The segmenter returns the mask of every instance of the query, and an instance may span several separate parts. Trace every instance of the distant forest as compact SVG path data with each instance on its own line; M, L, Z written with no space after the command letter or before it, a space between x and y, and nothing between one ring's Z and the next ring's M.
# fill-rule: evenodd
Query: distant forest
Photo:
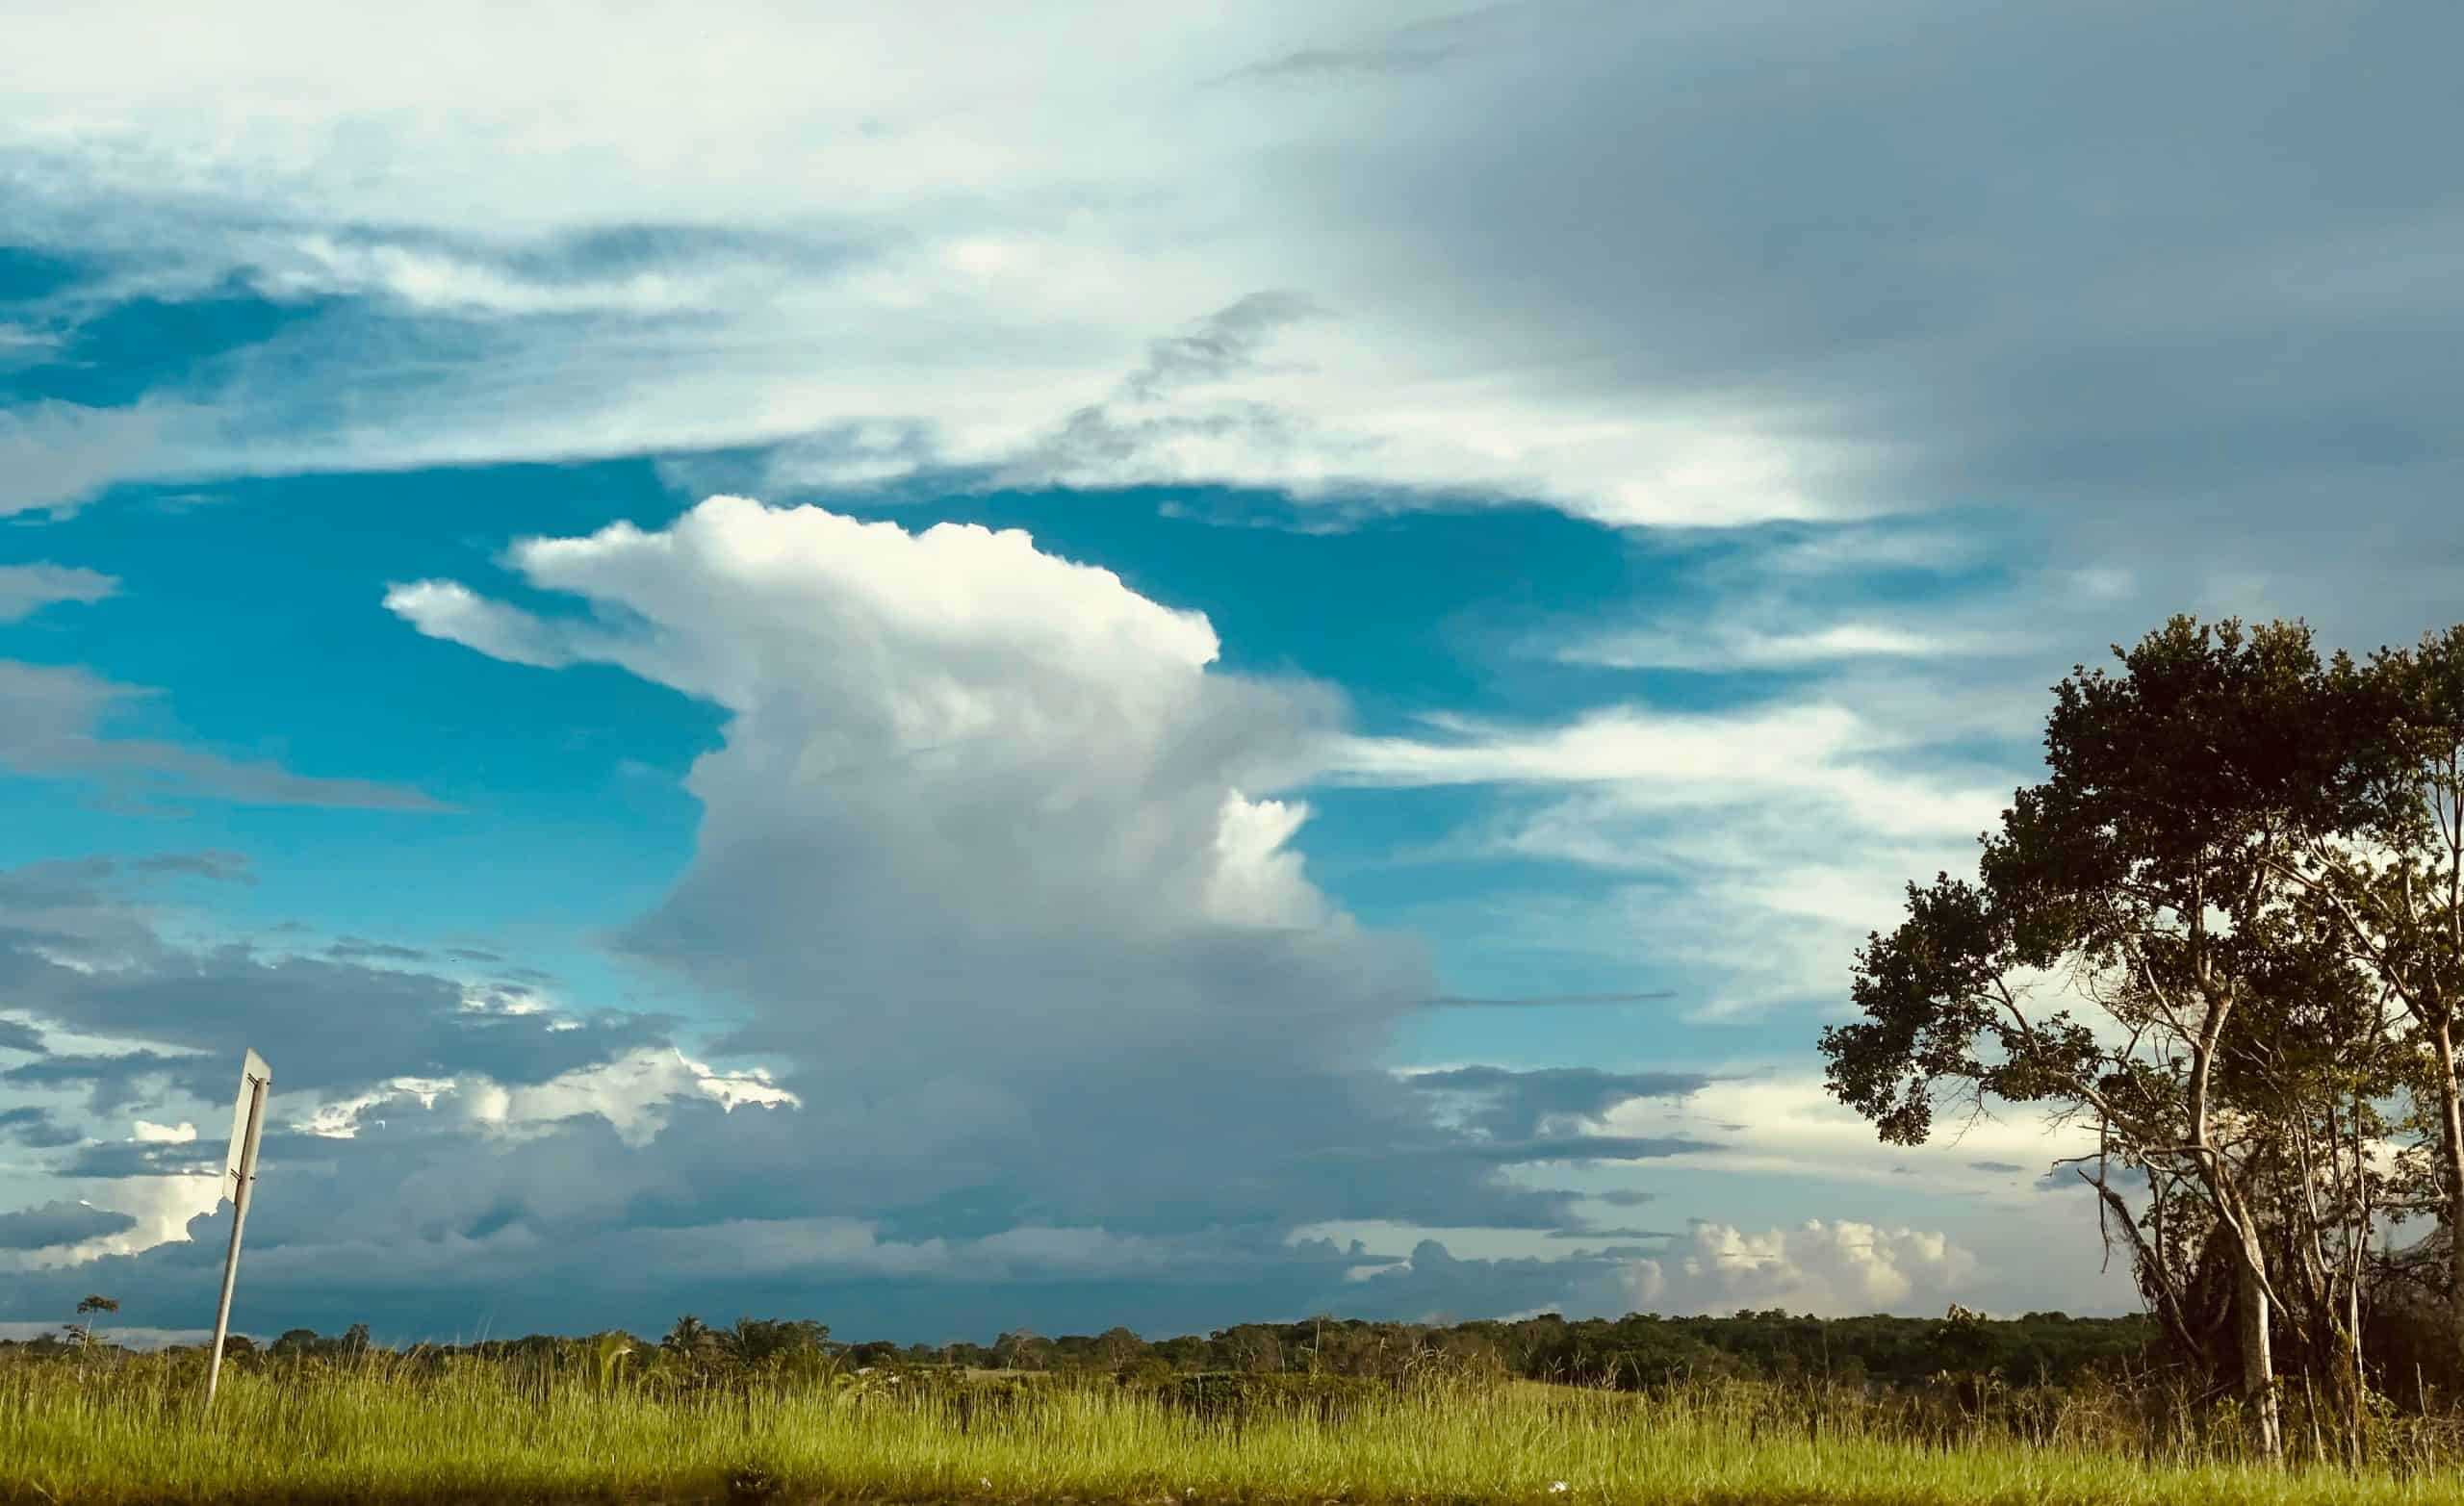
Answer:
M2006 1321L1955 1313L1938 1320L1881 1315L1825 1319L1772 1310L1713 1316L1569 1320L1557 1315L1441 1326L1322 1317L1284 1323L1257 1323L1149 1341L1126 1329L1046 1338L1024 1330L1002 1334L988 1343L911 1344L834 1340L828 1325L813 1320L747 1318L721 1328L685 1315L657 1340L612 1332L578 1340L544 1335L459 1345L421 1345L424 1353L515 1360L584 1344L605 1353L622 1347L647 1363L705 1371L752 1370L814 1360L856 1368L964 1368L1112 1377L1130 1384L1195 1373L1319 1374L1399 1379L1423 1366L1632 1389L1708 1378L1816 1379L1909 1388L1945 1376L1997 1376L2010 1384L2070 1384L2091 1370L2116 1371L2157 1364L2158 1327L2144 1315L2101 1318L2038 1312ZM235 1336L229 1351L255 1359L345 1359L375 1349L363 1324L338 1337L294 1329L261 1347ZM9 1346L27 1353L86 1348L73 1329L58 1337Z

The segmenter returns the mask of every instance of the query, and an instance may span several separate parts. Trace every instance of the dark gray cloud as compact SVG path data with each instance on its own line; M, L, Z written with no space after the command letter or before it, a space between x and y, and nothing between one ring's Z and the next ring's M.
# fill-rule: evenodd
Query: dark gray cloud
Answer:
M96 1112L114 1112L173 1092L221 1102L231 1093L237 1052L251 1044L269 1055L285 1092L344 1093L402 1076L447 1077L472 1071L507 1085L534 1084L672 1040L676 1022L662 1015L610 1011L555 1014L517 999L527 1012L471 1008L463 983L398 966L362 966L349 953L406 962L409 950L352 940L345 958L305 957L235 943L192 947L164 939L141 908L116 892L118 864L97 858L0 870L0 987L13 1008L86 1034L151 1042L150 1048L119 1054L49 1055L0 1071L0 1082L21 1087L86 1088Z
M39 1106L20 1106L0 1110L0 1137L36 1149L49 1149L77 1143L81 1136L54 1120L49 1110Z
M1440 1240L1424 1239L1414 1247L1408 1264L1368 1276L1356 1283L1358 1290L1345 1306L1346 1315L1437 1322L1464 1321L1533 1311L1554 1311L1571 1317L1618 1316L1631 1310L1632 1300L1624 1279L1626 1260L1601 1251L1558 1259L1520 1258L1480 1259L1457 1258Z
M2036 1190L2045 1192L2073 1192L2087 1189L2091 1184L2082 1177L2083 1171L2089 1178L2097 1175L2097 1168L2092 1162L2085 1164L2057 1164L2035 1178L2031 1185ZM2148 1184L2145 1172L2139 1168L2115 1163L2107 1166L2102 1173L2108 1184L2117 1190L2127 1193L2144 1189Z
M2464 180L2448 168L2445 143L2464 136L2464 100L2442 63L2464 44L2464 12L2426 0L2367 8L2099 3L2052 9L1884 3L1819 7L1722 3L1595 9L1555 39L1394 101L1383 129L1411 149L1325 155L1296 182L1371 260L1414 268L1396 288L1434 328L1479 309L1493 358L1562 363L1570 383L1680 408L1708 393L1784 415L1798 436L1879 447L1843 500L1886 507L2011 509L2065 561L2117 560L2143 573L2166 606L2256 600L2365 636L2406 636L2451 614L2464 443L2447 396L2464 382L2464 287L2449 271L2464 217Z
M44 912L57 907L92 906L101 902L102 884L114 875L116 866L107 857L91 857L73 859L49 859L0 870L0 921Z
M1976 1161L1968 1163L1971 1169L1993 1173L2015 1174L2024 1172L2026 1168L2015 1163L1996 1161Z
M1381 1263L1363 1250L1288 1241L1295 1226L1346 1220L1545 1230L1570 1225L1583 1193L1516 1187L1499 1174L1513 1165L1659 1156L1701 1146L1678 1139L1545 1136L1478 1141L1433 1119L1428 1092L1360 1065L1312 1069L1305 1038L1260 1042L1239 1019L1220 1021L1217 1046L1193 1055L1173 1031L1136 1035L1093 1015L1075 1040L996 1052L998 1063L903 1038L895 1021L851 1031L770 1028L764 1049L805 1107L726 1110L695 1095L649 1106L649 1131L603 1116L646 1103L641 1088L550 1093L522 1107L517 1136L474 1139L475 1098L449 1090L427 1108L401 1094L362 1111L348 1139L273 1128L251 1222L251 1301L278 1326L379 1321L401 1333L444 1337L484 1320L532 1328L663 1322L684 1309L813 1312L907 1337L961 1337L978 1328L1091 1318L1183 1328L1351 1301L1343 1271ZM21 1088L86 1088L97 1107L119 1110L175 1092L228 1096L228 1042L245 1037L270 1051L284 1093L322 1084L339 1093L424 1069L532 1085L659 1040L661 1022L612 1016L552 1032L543 1017L464 1009L462 989L423 974L238 948L175 948L114 897L115 868L99 861L0 874L71 945L108 933L128 962L90 976L2 944L0 961L36 1012L90 1031L213 1047L194 1059L159 1051L35 1059L0 1081ZM1335 985L1305 936L1242 933L1116 954L1123 979L1223 1001L1300 1000ZM40 1281L0 1301L0 1317L39 1317L53 1284L101 1283L164 1323L211 1297L211 1253L185 1241ZM211 1135L184 1143L123 1141L70 1146L50 1166L99 1187L217 1167L223 1148ZM974 958L1004 973L1009 998L1051 999L1090 980L1040 973L1040 950ZM1422 981L1405 973L1392 989L1400 1009ZM212 1246L218 1225L204 1219L193 1237Z
M57 1173L67 1177L107 1181L136 1178L210 1174L222 1169L227 1148L223 1143L199 1139L186 1142L116 1141L84 1144L55 1163Z
M1340 1148L1318 1151L1312 1154L1333 1160L1432 1164L1503 1165L1551 1162L1578 1162L1649 1160L1717 1150L1718 1145L1690 1138L1614 1136L1561 1136L1502 1140L1471 1140L1407 1147Z
M982 1340L1020 1325L1049 1333L1096 1332L1119 1322L1151 1336L1196 1332L1274 1313L1389 1311L1384 1301L1355 1292L1346 1270L1393 1264L1359 1248L1318 1239L1288 1243L1270 1230L1145 1248L1135 1272L1029 1260L996 1241L948 1247L945 1254L833 1257L829 1238L801 1225L746 1223L704 1232L600 1225L552 1240L519 1220L457 1241L402 1245L328 1219L312 1240L273 1227L284 1188L270 1181L249 1214L249 1259L235 1321L244 1331L269 1333L302 1325L332 1332L364 1320L388 1341L621 1327L656 1335L683 1312L819 1316L843 1336L913 1341ZM30 1272L0 1289L0 1320L43 1320L98 1289L121 1300L121 1316L185 1326L212 1316L228 1206L191 1222L187 1240L59 1271ZM938 1264L900 1270L911 1258Z
M109 1055L51 1055L0 1072L0 1084L21 1088L83 1088L88 1090L91 1111L105 1115L151 1100L171 1089L203 1097L212 1091L209 1083L230 1075L227 1062L211 1062L202 1057L175 1056L147 1049Z
M422 949L346 935L327 947L324 956L341 960L363 961L419 961L426 959L430 954Z
M1145 361L1122 379L1109 398L1072 410L1056 431L987 478L994 485L1013 487L1097 484L1126 466L1186 441L1235 442L1255 452L1292 449L1313 428L1306 416L1253 400L1227 400L1194 410L1163 405L1183 391L1260 369L1276 334L1296 323L1323 314L1306 294L1289 290L1261 290L1196 320L1181 333L1150 342Z
M1511 41L1535 27L1566 22L1580 9L1544 0L1511 0L1366 35L1338 44L1292 49L1214 79L1216 84L1346 84L1379 78L1416 75L1461 57L1476 47L1494 47Z
M1265 290L1247 295L1203 319L1183 333L1151 342L1145 364L1122 382L1120 395L1132 400L1149 401L1185 387L1221 379L1254 368L1277 331L1321 312L1305 294L1286 290Z
M251 860L245 854L228 851L211 850L194 852L159 854L136 859L127 865L131 871L145 874L171 874L191 876L219 881L252 884L256 882Z
M137 1102L141 1084L158 1081L209 1099L226 1095L238 1048L254 1043L273 1061L286 1090L343 1090L400 1076L449 1076L455 1071L479 1071L507 1084L538 1082L671 1038L675 1024L666 1017L610 1012L570 1018L466 1009L461 984L430 975L224 946L195 952L167 948L147 964L89 973L18 950L0 935L0 978L15 983L17 1003L38 1015L83 1031L195 1048L195 1058L143 1052L113 1057L55 1057L8 1070L5 1081L62 1085L81 1078L92 1085L98 1110Z
M41 1056L46 1050L39 1033L28 1025L9 1019L0 1019L0 1051L13 1051Z
M680 1104L657 1141L628 1146L603 1120L580 1116L478 1154L454 1123L407 1109L344 1141L284 1132L269 1137L250 1222L245 1328L339 1327L364 1319L401 1339L626 1325L656 1331L681 1311L817 1315L846 1333L911 1340L980 1338L1024 1322L1048 1332L1127 1323L1147 1333L1196 1331L1267 1314L1324 1311L1407 1316L1424 1290L1358 1289L1345 1273L1394 1263L1352 1244L1287 1238L1294 1211L1358 1218L1464 1211L1441 1180L1416 1192L1407 1178L1284 1179L1226 1197L1185 1181L1181 1207L1160 1206L1134 1230L1086 1216L1156 1192L1155 1171L1131 1159L1129 1194L1106 1197L1099 1164L1081 1187L1038 1180L1023 1161L999 1161L991 1136L944 1149L961 1166L937 1177L927 1161L888 1169L833 1151L829 1134L859 1116L815 1126L815 1111ZM190 1223L190 1239L61 1272L31 1273L0 1291L0 1318L36 1318L86 1289L110 1289L130 1315L174 1324L199 1306L210 1313L228 1208ZM196 1146L92 1147L73 1170L94 1176L168 1169L198 1154ZM1566 1299L1536 1262L1475 1316ZM1559 1277L1607 1270L1607 1261L1587 1253L1556 1267ZM904 1201L904 1218L872 1218ZM969 1167L995 1180L965 1186ZM1399 1188L1348 1187L1392 1179Z
M124 1232L136 1226L137 1220L126 1214L62 1200L20 1211L0 1212L0 1251L34 1251L65 1246Z
M1645 992L1548 995L1509 998L1487 997L1439 996L1424 1002L1423 1008L1552 1008L1591 1005L1621 1005L1667 1000L1675 996L1671 990L1653 990Z
M1544 1118L1573 1116L1598 1119L1621 1104L1638 1098L1680 1098L1704 1088L1712 1079L1704 1074L1687 1072L1614 1073L1592 1068L1553 1068L1518 1070L1483 1065L1411 1074L1405 1081L1421 1091L1457 1096L1471 1107L1470 1124L1488 1136L1506 1138L1531 1136Z
M1226 75L1226 80L1315 80L1416 73L1437 65L1455 55L1455 49L1444 45L1396 45L1298 49Z
M1233 400L1219 403L1201 412L1166 411L1144 412L1113 404L1091 404L1071 412L1059 428L1022 458L999 471L993 479L996 485L1013 488L1103 486L1129 467L1183 442L1204 441L1214 445L1236 444L1261 453L1281 453L1299 448L1312 427L1307 418L1257 400Z

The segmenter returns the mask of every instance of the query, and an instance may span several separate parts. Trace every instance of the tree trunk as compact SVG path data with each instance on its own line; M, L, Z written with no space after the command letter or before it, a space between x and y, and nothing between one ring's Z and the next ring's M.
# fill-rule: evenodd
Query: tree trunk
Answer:
M2251 1239L2241 1241L2237 1278L2236 1306L2243 1374L2243 1398L2252 1408L2259 1424L2263 1452L2272 1460L2281 1457L2281 1424L2279 1399L2275 1391L2272 1351L2270 1303L2260 1278L2262 1253Z
M2449 1274L2449 1343L2455 1347L2459 1369L2464 1369L2464 1094L2459 1092L2452 1019L2442 1018L2433 1035L2437 1058L2437 1087L2440 1098L2440 1122L2446 1187Z
M2364 1464L2364 1417L2368 1395L2368 1380L2362 1345L2361 1272L2358 1268L2348 1291L2348 1340L2347 1432L2346 1448L2350 1467L2358 1470Z

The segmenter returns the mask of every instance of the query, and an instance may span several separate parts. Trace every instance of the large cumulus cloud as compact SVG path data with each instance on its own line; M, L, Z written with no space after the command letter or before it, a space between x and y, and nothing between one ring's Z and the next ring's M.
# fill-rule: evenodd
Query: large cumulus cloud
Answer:
M746 1000L757 1010L737 1043L827 1059L850 1079L997 1063L1005 1073L1092 1068L1155 1053L1285 1064L1304 1051L1348 1060L1399 1011L1435 991L1408 947L1357 930L1307 881L1288 842L1308 812L1267 794L1301 775L1336 707L1323 690L1244 679L1210 668L1219 647L1205 618L1148 601L1109 572L1042 554L1024 534L941 524L913 535L898 525L719 497L655 533L617 525L588 538L525 542L512 558L531 585L584 599L589 620L530 617L442 581L398 586L388 602L423 630L526 663L601 659L721 705L729 714L724 748L697 761L687 784L705 807L696 861L667 900L628 931L629 948Z
M1335 1220L1551 1230L1571 1220L1578 1196L1524 1173L1704 1153L1701 1137L1593 1134L1578 1116L1697 1083L1689 1075L1467 1073L1417 1082L1375 1066L1393 1025L1437 991L1415 947L1358 926L1311 882L1292 841L1309 811L1281 792L1323 763L1343 708L1322 687L1225 674L1211 625L1010 531L904 527L721 497L659 528L521 542L508 556L528 586L574 603L541 613L442 580L398 585L388 604L425 633L541 670L602 661L722 707L725 736L688 778L705 812L693 860L664 900L616 936L631 964L664 970L731 1024L555 1008L500 980L502 959L352 937L322 947L172 944L113 887L152 870L90 861L13 877L27 941L6 953L15 1006L48 1033L9 1079L69 1112L207 1117L234 1030L277 1042L284 1108L268 1144L249 1280L298 1313L384 1315L397 1328L492 1304L520 1306L525 1323L592 1323L594 1307L647 1323L675 1302L854 1303L876 1323L920 1313L919 1285L1003 1323L1088 1311L1105 1284L1148 1322L1224 1320L1339 1294L1367 1253L1290 1232ZM141 1224L94 1272L169 1310L192 1301L211 1265L214 1143L95 1130L51 1164ZM1476 1123L1434 1111L1432 1098L1471 1095Z
M694 862L666 901L625 932L628 949L747 1008L731 1048L772 1056L808 1107L797 1119L808 1182L829 1208L884 1212L905 1229L987 1217L968 1189L995 1189L993 1216L1166 1231L1303 1222L1338 1208L1530 1224L1554 1217L1559 1203L1495 1179L1495 1160L1445 1155L1373 1177L1330 1149L1388 1157L1449 1142L1408 1087L1367 1066L1394 1021L1436 990L1411 946L1357 927L1310 882L1290 842L1308 811L1270 793L1314 768L1340 710L1323 689L1226 675L1206 619L1145 600L1109 572L1045 555L1024 534L945 525L921 530L719 497L654 533L617 525L588 538L526 541L510 559L531 585L581 598L585 613L540 617L436 580L396 587L390 604L422 629L523 663L610 662L726 708L725 742L688 779L706 812Z

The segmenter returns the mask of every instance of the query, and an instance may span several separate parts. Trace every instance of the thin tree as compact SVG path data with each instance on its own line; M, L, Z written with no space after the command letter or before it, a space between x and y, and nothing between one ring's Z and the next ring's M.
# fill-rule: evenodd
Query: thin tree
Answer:
M116 1300L100 1294L89 1294L78 1303L76 1313L84 1321L75 1326L81 1348L90 1348L94 1343L91 1314L116 1314L119 1305Z

